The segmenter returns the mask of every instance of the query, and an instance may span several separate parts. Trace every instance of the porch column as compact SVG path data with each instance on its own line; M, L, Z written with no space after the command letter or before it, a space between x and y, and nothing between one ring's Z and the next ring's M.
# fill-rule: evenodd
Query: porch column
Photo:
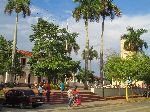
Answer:
M24 82L27 83L28 83L28 77L30 72L26 72L26 74Z
M5 77L5 81L3 82L7 83L9 79L9 75L8 72L6 72Z

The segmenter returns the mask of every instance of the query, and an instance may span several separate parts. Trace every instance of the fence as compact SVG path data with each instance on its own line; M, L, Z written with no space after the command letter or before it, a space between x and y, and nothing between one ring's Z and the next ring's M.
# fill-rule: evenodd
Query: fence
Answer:
M104 88L104 95L105 97L112 96L125 96L126 92L126 89L124 88ZM146 89L142 88L128 88L128 94L131 95L142 95L143 93ZM96 93L98 95L103 96L103 88L91 88L91 92Z

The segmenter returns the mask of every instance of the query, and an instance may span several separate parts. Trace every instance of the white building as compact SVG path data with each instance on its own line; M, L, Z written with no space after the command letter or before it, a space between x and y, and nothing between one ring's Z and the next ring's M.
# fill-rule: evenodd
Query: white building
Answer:
M34 76L31 72L30 69L30 65L28 63L29 60L32 55L32 53L28 51L20 50L16 51L24 56L20 58L21 65L23 66L23 73L24 71L23 75L17 76L15 78L16 83L26 83L30 84L28 83L33 84L35 82L40 82L43 78L42 79L37 77L38 76ZM0 76L0 82L6 82L4 83L10 82L10 77L11 79L10 75L9 73L8 75L7 71L5 76L1 75Z

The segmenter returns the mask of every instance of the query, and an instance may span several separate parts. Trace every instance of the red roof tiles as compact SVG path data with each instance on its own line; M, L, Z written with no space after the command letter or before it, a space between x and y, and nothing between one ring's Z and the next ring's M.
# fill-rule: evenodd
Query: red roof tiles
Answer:
M32 52L21 50L17 50L17 52L25 56L30 57L32 56Z

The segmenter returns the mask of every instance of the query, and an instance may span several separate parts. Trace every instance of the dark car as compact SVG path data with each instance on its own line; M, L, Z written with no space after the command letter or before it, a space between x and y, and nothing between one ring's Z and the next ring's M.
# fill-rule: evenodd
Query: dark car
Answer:
M30 90L16 89L11 89L13 90L9 90L6 94L5 97L6 95L6 105L10 105L14 106L17 105L21 108L25 108L27 106L33 106L31 107L35 108L42 105L42 103L43 105L45 101L45 97L40 96L36 96L34 92L32 91L34 90Z

